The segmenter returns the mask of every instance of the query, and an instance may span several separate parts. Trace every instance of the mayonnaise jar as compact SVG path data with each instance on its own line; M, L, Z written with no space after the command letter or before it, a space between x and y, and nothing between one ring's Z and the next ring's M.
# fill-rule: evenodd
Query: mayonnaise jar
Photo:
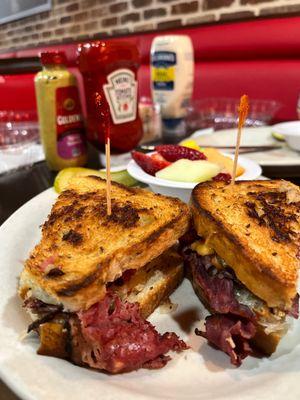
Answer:
M167 35L155 37L152 43L151 50L151 86L153 102L160 104L162 112L162 119L180 119L186 117L186 108L190 101L193 92L194 70L194 57L193 46L190 37L186 35Z

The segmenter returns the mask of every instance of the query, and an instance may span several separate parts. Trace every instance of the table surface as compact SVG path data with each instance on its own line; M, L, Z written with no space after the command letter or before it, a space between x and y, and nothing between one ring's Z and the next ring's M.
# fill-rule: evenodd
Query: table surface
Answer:
M50 171L47 167L45 162L39 162L32 166L8 173L0 175L0 225L15 211L25 203L38 194L52 186L56 173ZM300 183L300 167L291 167L287 168L283 167L277 167L275 168L269 167L263 169L263 175L264 175L270 178L284 178L290 180L299 185ZM0 400L19 400L19 398L10 391L3 382L0 381ZM90 149L90 161L88 166L91 168L99 168L98 156L93 149Z

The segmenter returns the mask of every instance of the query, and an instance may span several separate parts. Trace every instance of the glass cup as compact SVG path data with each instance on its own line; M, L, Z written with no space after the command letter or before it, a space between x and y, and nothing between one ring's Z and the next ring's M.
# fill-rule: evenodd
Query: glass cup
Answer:
M146 97L141 97L138 108L139 110L139 115L142 122L143 130L143 136L139 144L144 144L153 142L161 140L162 133L161 110L160 104L154 104L150 98Z
M0 149L11 149L27 145L34 142L37 142L39 138L39 130L36 111L18 111L2 110L0 113Z

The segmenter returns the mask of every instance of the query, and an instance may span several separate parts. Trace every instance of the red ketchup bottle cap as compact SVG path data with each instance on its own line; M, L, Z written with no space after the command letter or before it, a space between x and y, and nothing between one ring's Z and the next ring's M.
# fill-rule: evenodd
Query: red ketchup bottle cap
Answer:
M51 64L60 65L65 65L67 62L66 56L64 52L60 51L52 51L50 52L42 52L40 55L40 57L42 65L47 65Z

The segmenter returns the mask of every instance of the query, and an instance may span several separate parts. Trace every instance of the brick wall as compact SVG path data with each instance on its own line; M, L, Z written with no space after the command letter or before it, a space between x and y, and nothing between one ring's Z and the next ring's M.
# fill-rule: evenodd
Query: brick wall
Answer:
M47 44L92 38L105 37L109 35L122 35L130 32L149 31L157 29L167 29L175 27L224 21L247 19L262 16L267 16L291 14L300 14L300 1L286 0L53 0L53 6L51 11L42 13L16 21L0 25L0 52L10 49L23 48Z

